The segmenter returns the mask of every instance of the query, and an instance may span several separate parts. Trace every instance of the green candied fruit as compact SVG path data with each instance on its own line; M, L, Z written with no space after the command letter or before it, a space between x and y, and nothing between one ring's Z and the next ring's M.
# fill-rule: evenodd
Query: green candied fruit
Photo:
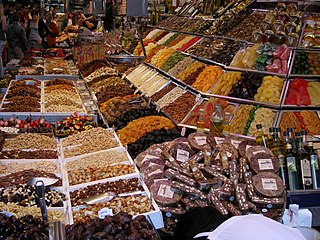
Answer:
M262 64L265 65L269 58L267 55L263 54L261 55L257 58L257 62Z

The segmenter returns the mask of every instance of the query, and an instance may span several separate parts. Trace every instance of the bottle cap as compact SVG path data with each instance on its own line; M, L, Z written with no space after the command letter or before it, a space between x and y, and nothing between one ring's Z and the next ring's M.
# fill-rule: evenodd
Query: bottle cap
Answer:
M301 130L301 135L306 135L307 134L306 130L302 129L304 130Z
M276 130L276 132L281 132L281 128L275 128Z
M256 127L258 129L262 129L262 125L261 124L257 124Z
M274 139L278 138L278 135L275 133L273 133L272 136Z
M296 136L301 136L301 133L299 132L295 132L295 136L298 137Z
M289 132L287 131L285 131L284 134L284 136L289 136Z
M270 127L269 130L269 132L274 132L275 127L274 129L274 127Z

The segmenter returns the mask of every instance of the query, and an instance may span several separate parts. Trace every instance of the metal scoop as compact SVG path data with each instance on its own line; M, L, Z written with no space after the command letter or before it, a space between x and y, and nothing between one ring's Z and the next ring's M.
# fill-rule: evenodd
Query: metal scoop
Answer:
M33 177L35 178L31 178L28 182L28 185L33 186L34 184L35 186L38 181L42 181L45 187L46 186L50 186L58 182L59 180L60 179L53 178L37 177Z
M135 192L121 194L117 194L114 192L107 192L90 197L86 198L83 198L82 201L87 204L93 204L110 201L114 199L116 197L122 197L134 195L143 193L141 192L143 191L137 191Z

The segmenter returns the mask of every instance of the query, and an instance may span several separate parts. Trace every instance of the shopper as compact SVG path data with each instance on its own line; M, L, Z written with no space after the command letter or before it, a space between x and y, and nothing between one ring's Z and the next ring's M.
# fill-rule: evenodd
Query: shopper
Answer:
M25 28L26 31L27 29L28 23L30 19L29 16L29 6L27 5L25 5L21 8L20 13L20 17L19 21L24 28Z
M47 46L48 48L52 48L55 47L56 41L56 37L58 36L59 32L59 28L57 22L54 20L53 20L49 23L48 27L50 32L49 33L47 36L46 41L47 39Z
M87 28L92 31L94 31L95 30L97 26L97 22L94 17L95 16L91 16L87 17L82 13L79 13L78 16L78 20L77 24L78 24L80 28L82 26Z
M27 38L29 42L30 48L40 49L43 48L43 43L45 38L50 32L48 28L42 19L39 19L39 15L37 11L36 10L32 10L31 13L32 18L33 19L29 20L27 31Z
M183 216L181 218L177 225L174 240L198 240L202 239L217 240L292 240L306 240L299 230L288 227L276 221L258 214L253 214L241 216L237 216L229 218L220 214L220 213L211 207L204 208L196 208L192 209Z
M65 31L69 30L67 29L69 28L76 25L76 23L75 14L73 12L69 12L68 15L68 16L64 21L62 25L62 29Z
M111 30L112 32L113 26L113 18L114 20L113 11L113 0L106 0L106 15L104 19L104 28L105 30L110 32Z
M6 18L4 14L4 8L3 4L0 4L0 39L0 78L2 79L4 74L3 61L2 55L3 53L4 48L6 44L6 37L5 32L7 31Z
M7 35L9 47L8 55L9 61L12 59L22 59L24 56L24 51L27 50L28 46L28 41L27 41L25 28L19 23L19 14L15 12L12 16L12 20L13 22L9 27L7 33Z

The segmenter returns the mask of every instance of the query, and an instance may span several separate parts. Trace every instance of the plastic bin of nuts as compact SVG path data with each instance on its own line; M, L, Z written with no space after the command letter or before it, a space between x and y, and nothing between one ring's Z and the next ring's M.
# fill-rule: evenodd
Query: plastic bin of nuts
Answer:
M91 154L88 154L83 156L65 160L63 164L64 168L64 173L66 177L67 181L67 186L86 186L95 183L100 183L104 181L104 179L116 179L122 176L137 176L139 172L135 167L131 158L127 152L124 148L116 148L114 149L106 150Z
M116 148L117 147L122 146L118 138L115 133L112 129L106 129L99 127L97 128L93 128L67 137L67 138L60 140L60 146L62 159L75 157L108 149Z
M102 217L104 211L109 211L112 215L117 213L121 211L125 212L134 216L140 215L144 215L149 216L152 222L156 229L162 228L164 225L162 215L158 207L152 198L151 199L146 187L142 182L142 189L144 190L131 193L125 196L120 196L116 197L110 201L89 205L81 205L71 208L69 212L70 224L82 221L89 217L91 218ZM72 191L70 194L73 195Z

